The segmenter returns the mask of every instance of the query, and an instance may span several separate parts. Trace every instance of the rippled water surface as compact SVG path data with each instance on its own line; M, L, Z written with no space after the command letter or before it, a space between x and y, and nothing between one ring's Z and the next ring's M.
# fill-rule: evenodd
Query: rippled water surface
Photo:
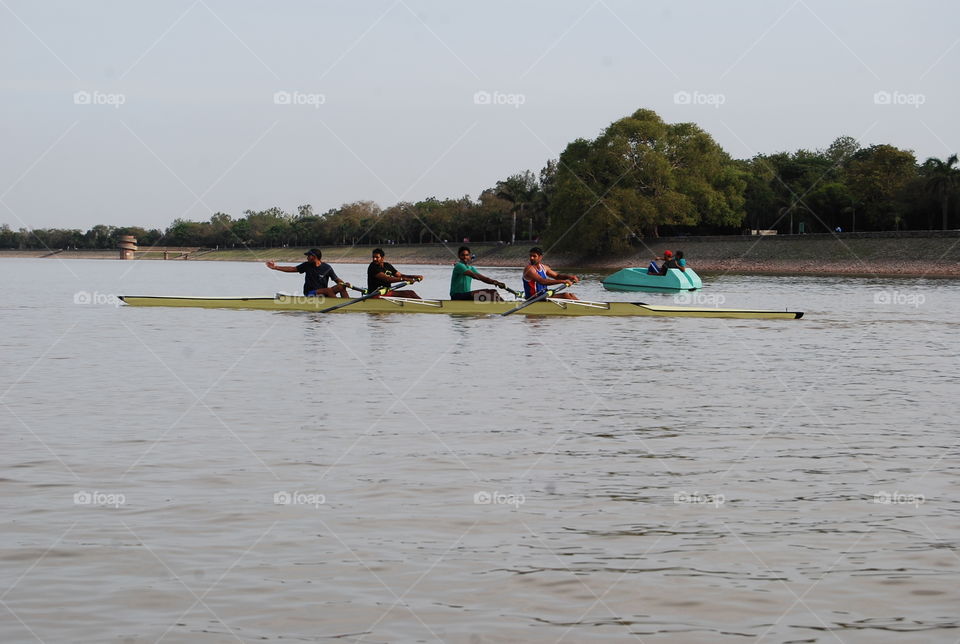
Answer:
M247 263L2 260L0 399L0 641L11 642L427 641L954 642L960 635L960 517L957 424L960 282L728 276L705 280L704 304L805 310L803 320L462 318L449 316L292 313L117 307L111 294L267 295L300 291L300 278ZM593 274L577 291L583 298L673 302L671 296L605 293ZM428 279L416 288L426 297L444 296L449 280L447 267L417 267ZM486 273L517 285L520 270L490 269ZM341 276L362 283L364 267L343 265Z

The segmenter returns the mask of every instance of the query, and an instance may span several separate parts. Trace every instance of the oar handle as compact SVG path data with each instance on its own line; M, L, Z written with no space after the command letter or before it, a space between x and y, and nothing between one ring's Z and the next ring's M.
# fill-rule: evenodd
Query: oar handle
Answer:
M552 289L548 289L543 292L532 297L528 301L532 301L540 299L547 299L551 297L556 293L568 287L569 285L568 283L564 283Z
M524 299L524 295L522 291L515 290L508 287L504 285L504 286L500 287L501 289L506 291L518 299Z

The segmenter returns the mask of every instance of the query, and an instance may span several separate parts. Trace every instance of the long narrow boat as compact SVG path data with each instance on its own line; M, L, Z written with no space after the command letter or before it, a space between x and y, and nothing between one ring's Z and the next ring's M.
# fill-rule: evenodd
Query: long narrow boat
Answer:
M803 316L803 312L748 309L652 305L638 302L598 302L553 298L527 306L518 313L531 316L645 316L754 319L796 319ZM272 297L117 296L130 306L180 307L242 309L281 311L321 311L346 299L279 294ZM334 313L360 312L371 313L426 313L460 315L493 315L506 312L518 306L518 302L489 302L440 300L382 297L367 300L338 309Z

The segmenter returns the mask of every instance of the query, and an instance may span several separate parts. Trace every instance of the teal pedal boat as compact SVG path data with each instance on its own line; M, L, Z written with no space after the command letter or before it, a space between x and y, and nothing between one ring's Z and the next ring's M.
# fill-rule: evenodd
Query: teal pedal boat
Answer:
M654 292L673 293L701 289L703 285L701 279L693 269L688 268L684 271L669 268L666 275L659 275L649 274L646 267L642 268L633 267L623 269L609 276L602 281L604 288L609 291Z

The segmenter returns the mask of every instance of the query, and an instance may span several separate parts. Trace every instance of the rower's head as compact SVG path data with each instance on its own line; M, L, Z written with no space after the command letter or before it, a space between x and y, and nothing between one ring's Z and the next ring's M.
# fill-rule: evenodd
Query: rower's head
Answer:
M543 250L539 247L532 247L529 252L529 257L530 263L535 265L540 263L542 259L543 255Z
M458 250L458 257L461 261L468 262L472 257L472 253L469 247L465 246L461 246Z
M664 258L668 259L672 257L673 255L672 251L670 250L665 250L664 253Z
M373 261L379 265L383 265L385 256L385 254L382 248L377 248L372 251L372 257Z
M308 261L309 261L315 264L319 264L322 257L322 252L316 248L312 248L304 253Z

